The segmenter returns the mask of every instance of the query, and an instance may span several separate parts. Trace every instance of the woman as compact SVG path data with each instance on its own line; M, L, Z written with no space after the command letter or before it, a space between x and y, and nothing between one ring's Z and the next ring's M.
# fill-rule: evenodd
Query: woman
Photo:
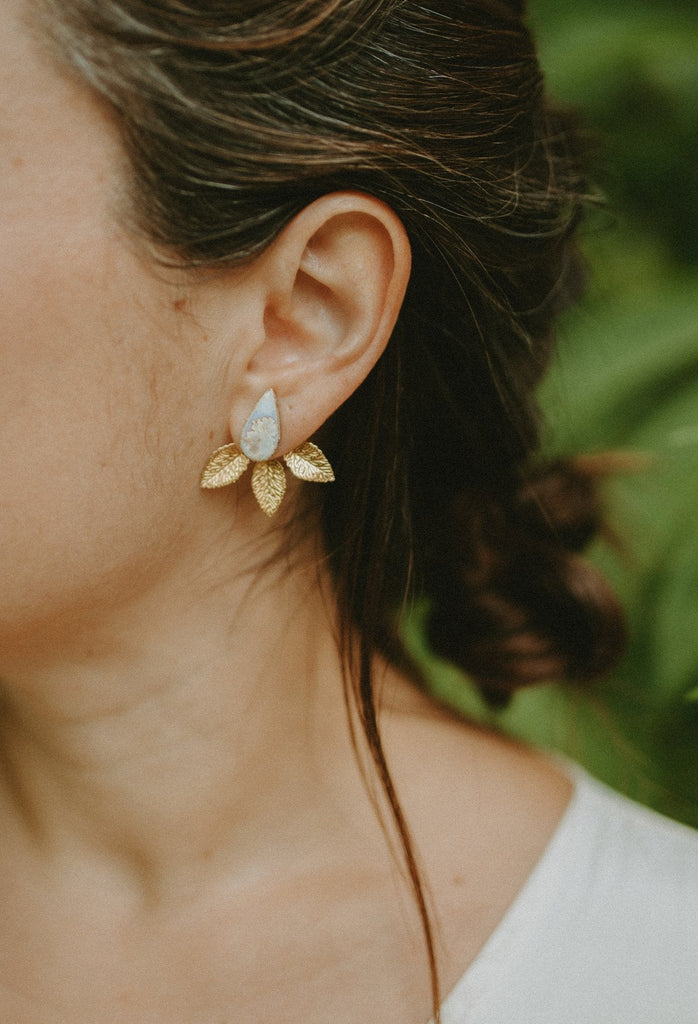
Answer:
M548 359L553 315L577 290L578 269L569 240L584 194L570 126L544 103L532 45L514 2L414 4L403 0L318 0L280 4L120 0L5 0L1 20L3 466L0 673L3 695L0 1020L16 1022L408 1022L694 1020L688 933L697 897L687 883L697 847L687 832L609 795L568 768L455 720L425 697L398 637L399 605L413 591L430 598L433 645L469 669L493 701L541 677L593 678L610 666L622 644L622 617L600 580L577 558L598 519L590 481L572 467L529 468L538 433L532 391Z

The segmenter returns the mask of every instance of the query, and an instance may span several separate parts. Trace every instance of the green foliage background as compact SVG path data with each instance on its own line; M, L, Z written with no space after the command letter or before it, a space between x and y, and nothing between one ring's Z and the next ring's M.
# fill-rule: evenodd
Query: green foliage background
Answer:
M623 544L617 551L599 543L591 554L610 577L628 609L632 636L630 651L619 669L591 695L570 692L552 683L518 695L505 713L492 714L452 668L421 650L436 692L469 715L497 725L528 741L565 752L615 787L671 815L698 825L698 108L698 11L693 0L667 0L620 5L604 0L582 0L567 6L556 0L533 0L531 13L552 95L577 109L595 144L594 176L606 195L605 210L592 216L583 233L592 275L588 298L561 325L559 360L544 386L542 399L551 427L549 450L568 453L610 451L643 453L642 463L632 472L619 473L607 486L609 517Z

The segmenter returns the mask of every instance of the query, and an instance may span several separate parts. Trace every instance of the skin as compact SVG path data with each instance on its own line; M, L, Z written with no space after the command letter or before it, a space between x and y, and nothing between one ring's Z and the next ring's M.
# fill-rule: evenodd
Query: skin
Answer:
M369 197L349 193L323 198L303 212L252 267L215 276L166 271L123 226L126 168L115 125L86 87L58 68L26 22L25 2L10 0L0 10L0 359L2 365L0 539L0 1017L22 1024L65 1021L154 1024L392 1022L423 1024L430 1014L428 979L417 917L362 782L346 721L331 599L314 536L290 547L284 514L271 523L258 511L244 480L230 491L201 493L198 478L209 453L238 434L260 394L272 385L279 393L284 450L304 441L363 379L387 343L409 272L409 246L394 214ZM570 785L545 760L448 717L390 668L377 665L385 697L383 725L390 764L433 896L439 923L443 987L447 991L477 953L537 862L569 799ZM285 516L292 517L295 491L290 486Z

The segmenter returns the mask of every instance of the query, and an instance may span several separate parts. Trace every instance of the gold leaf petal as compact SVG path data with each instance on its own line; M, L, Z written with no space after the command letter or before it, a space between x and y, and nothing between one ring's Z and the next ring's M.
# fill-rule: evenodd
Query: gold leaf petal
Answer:
M268 516L272 516L280 506L286 488L286 476L282 465L278 460L256 463L252 476L252 488L260 507Z
M302 480L317 482L331 482L335 479L332 467L321 449L311 442L307 442L285 455L284 460L295 477Z
M250 461L237 445L233 443L219 448L212 454L203 470L200 483L201 488L212 489L224 487L237 481L246 469Z

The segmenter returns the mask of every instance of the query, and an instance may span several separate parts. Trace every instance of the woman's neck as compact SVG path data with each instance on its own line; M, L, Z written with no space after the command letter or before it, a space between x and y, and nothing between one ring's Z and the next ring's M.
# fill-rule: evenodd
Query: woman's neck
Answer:
M295 570L268 566L253 582L249 576L193 594L177 589L176 576L116 610L83 645L74 636L70 651L50 662L45 650L17 684L9 677L4 684L5 707L0 722L3 773L0 779L0 798L5 806L6 833L53 856L82 854L103 859L126 874L150 901L196 886L222 872L262 872L279 854L277 838L283 836L283 863L305 855L334 804L331 786L356 785L356 772L341 693L342 677L331 621L315 567Z

